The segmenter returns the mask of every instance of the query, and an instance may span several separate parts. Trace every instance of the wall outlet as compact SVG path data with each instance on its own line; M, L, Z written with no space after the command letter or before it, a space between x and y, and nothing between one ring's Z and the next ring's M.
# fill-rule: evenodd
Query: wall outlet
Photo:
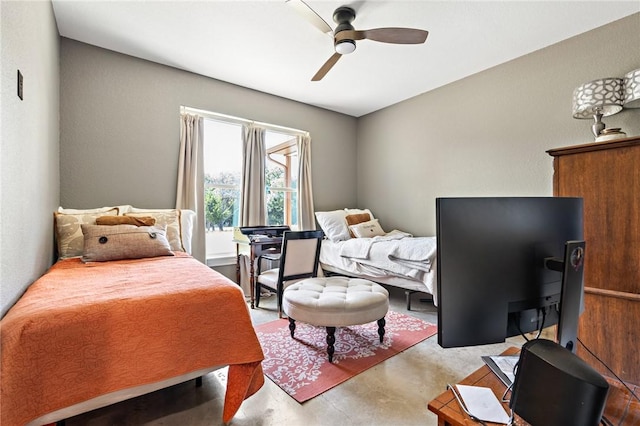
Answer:
M18 96L22 101L23 99L23 76L19 69L17 72L17 92Z

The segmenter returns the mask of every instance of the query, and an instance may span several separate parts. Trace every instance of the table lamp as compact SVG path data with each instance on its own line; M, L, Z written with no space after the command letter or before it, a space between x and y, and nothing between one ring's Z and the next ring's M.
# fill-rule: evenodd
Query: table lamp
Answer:
M601 118L615 114L622 110L624 97L623 84L623 79L619 78L603 78L585 83L575 89L573 95L573 117L579 119L587 119L594 118L594 123L591 128L596 138L606 128Z
M640 68L629 72L624 76L624 108L640 108Z

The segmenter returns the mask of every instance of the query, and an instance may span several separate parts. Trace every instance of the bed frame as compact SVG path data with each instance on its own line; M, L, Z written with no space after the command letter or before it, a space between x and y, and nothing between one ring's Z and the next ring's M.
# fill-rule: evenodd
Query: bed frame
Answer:
M411 296L416 293L422 293L428 296L420 299L421 302L433 302L433 296L425 290L425 284L419 281L395 276L378 277L367 275L356 275L350 272L341 269L331 265L321 263L320 265L323 271L326 276L338 275L366 279L381 284L397 287L404 289L406 304L406 309L410 312L412 300Z
M42 277L32 284L0 322L2 383L0 402L0 423L38 425L49 424L131 398L194 379L201 386L201 377L223 366L229 366L222 422L229 422L245 399L257 391L264 383L261 365L264 356L240 288L230 280L184 253L171 256L83 264L78 258L60 260ZM195 341L200 350L192 351Z

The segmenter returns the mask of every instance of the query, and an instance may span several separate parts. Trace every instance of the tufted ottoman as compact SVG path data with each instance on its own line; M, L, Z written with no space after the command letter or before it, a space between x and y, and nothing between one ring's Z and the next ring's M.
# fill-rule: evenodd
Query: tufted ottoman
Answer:
M284 290L282 306L284 312L289 318L289 328L293 339L296 320L313 325L326 327L327 333L327 350L330 363L333 359L336 327L356 325L377 321L380 342L383 341L385 322L384 318L389 308L388 291L382 286L367 280L336 276L338 277L311 278L303 280L291 285Z

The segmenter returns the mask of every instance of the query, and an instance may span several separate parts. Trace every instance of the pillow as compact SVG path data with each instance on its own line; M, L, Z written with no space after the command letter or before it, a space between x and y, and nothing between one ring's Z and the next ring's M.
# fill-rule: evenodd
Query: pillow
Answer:
M372 220L371 214L367 213L359 213L357 214L348 214L345 218L348 225L349 226L354 225ZM350 229L349 232L351 237L355 237L355 236Z
M183 246L185 252L192 255L192 243L193 229L196 218L196 214L195 211L187 209L180 209L180 226L182 246Z
M181 238L181 231L180 210L174 209L149 209L145 210L132 207L130 212L125 213L124 216L141 217L149 216L155 218L157 226L166 227L167 239L173 251L185 251Z
M374 219L374 215L372 213L369 209L354 209L346 208L344 209L347 215L359 214L363 214L366 213L370 215L371 219Z
M385 233L379 224L378 219L374 219L369 221L360 223L355 225L349 226L349 230L354 234L356 238L363 238L370 237L381 236L385 235Z
M81 227L82 224L96 224L96 218L104 216L116 216L119 209L114 207L103 211L97 212L90 210L86 213L79 213L75 214L54 212L54 219L55 237L57 245L58 255L60 259L82 256L83 252L84 239Z
M369 213L359 213L357 214L348 214L345 218L346 221L349 226L354 225L372 220L372 218Z
M71 214L86 214L103 213L111 210L117 207L112 206L110 207L95 208L91 209L70 209L64 208L60 206L57 211L58 213Z
M174 256L166 237L166 231L160 227L125 225L92 225L82 224L82 230L84 237L84 248L82 261L87 262L95 261L97 262L115 260L145 258L163 256Z
M139 226L151 226L155 225L156 220L152 217L148 216L134 217L136 216L101 216L96 219L96 225L118 225L125 224Z
M98 208L88 209L70 209L64 208L60 206L57 211L58 213L73 214L83 214L100 213L108 211L114 208L118 208L118 214L122 215L123 214L128 211L132 207L129 205L120 205L118 206L114 206Z
M343 210L334 210L336 211L320 212L314 212L319 225L330 240L336 242L350 239L349 229L346 220L346 212Z

